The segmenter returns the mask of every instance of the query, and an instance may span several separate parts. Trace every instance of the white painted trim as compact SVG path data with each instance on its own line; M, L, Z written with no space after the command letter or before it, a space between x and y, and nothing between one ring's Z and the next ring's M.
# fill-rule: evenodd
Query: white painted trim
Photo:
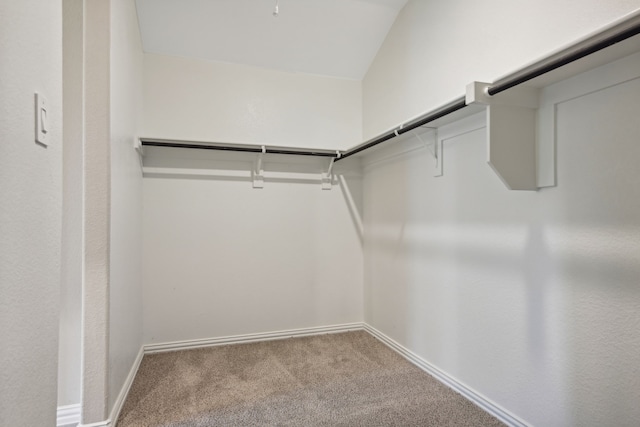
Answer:
M109 419L89 424L78 424L78 427L116 427L117 420L135 377L144 355L144 347L141 347L131 368L131 369L111 410ZM80 419L80 408L78 408L78 423Z
M417 366L444 384L480 407L484 410L509 426L518 427L530 427L527 423L453 377L433 365L366 323L356 322L354 323L269 332L204 339L179 341L144 345L141 349L136 359L110 414L110 419L101 422L90 424L81 424L77 427L116 427L116 422L144 355L148 354L235 344L287 339L291 338L364 330L398 353L410 362Z
M557 110L559 105L601 91L636 80L640 77L640 53L636 53L578 74L545 87L541 89L540 105L538 110L537 127L538 138L536 146L537 180L537 188L552 187L557 184L556 155L556 140Z
M367 154L363 159L364 170L367 171L380 165L403 157L416 151L423 150L427 148L421 141L414 137L409 132L396 139L396 144L390 144L385 147ZM486 128L486 113L484 111L458 119L453 122L438 127L436 133L438 143L447 141L468 133L481 129ZM426 129L419 135L424 136L435 133L433 129ZM446 151L446 144L443 149Z
M354 331L364 329L363 323L357 322L346 324L279 331L251 334L212 338L180 341L143 345L144 353L148 354L189 349L193 349L225 345L255 342L285 339L290 338Z
M394 143L374 149L364 155L362 162L365 171L387 162L393 161L416 151L426 150L427 148L420 140L410 133L406 133L394 139ZM435 131L431 129L424 129L424 131L419 133L420 136L426 138L431 136Z
M114 404L111 411L109 419L112 421L111 427L116 427L118 418L127 396L129 392L142 360L144 355L144 347L141 346L139 351L128 375Z
M61 426L76 425L80 423L81 407L79 403L70 405L60 406L57 409L57 420L56 425Z
M509 426L518 427L529 427L530 425L484 396L428 362L371 326L365 323L364 330L398 353L406 359L426 372L447 386L460 394L484 410Z
M613 87L640 78L640 52L603 65L553 84L542 89L540 105L556 105Z
M110 427L111 423L111 420L109 419L106 420L94 423L88 424L79 424L78 427Z
M453 139L471 132L486 128L486 111L483 111L460 119L456 121L442 126L438 128L438 139L444 142L448 140Z

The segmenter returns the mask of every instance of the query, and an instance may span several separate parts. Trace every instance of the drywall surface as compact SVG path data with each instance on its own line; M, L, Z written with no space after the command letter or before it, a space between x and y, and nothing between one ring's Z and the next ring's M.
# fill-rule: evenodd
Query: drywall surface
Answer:
M449 126L444 147L444 177L434 178L430 172L433 157L424 149L387 159L366 159L364 186L365 232L365 315L366 322L533 426L634 426L640 417L640 286L640 178L636 161L640 156L638 112L640 108L640 55L631 62L627 59L545 89L543 100L567 92L565 99L556 99L557 121L558 186L534 192L508 191L486 163L485 130L477 117ZM619 73L634 72L636 77L622 79L605 88L593 84Z
M142 65L143 57L134 1L125 0L111 0L110 113L111 145L111 202L109 328L109 408L111 409L131 369L142 344L142 178L140 159L134 147L142 98Z
M266 160L264 189L253 189L251 181L240 176L251 168L252 156L244 157L244 162L216 162L216 152L210 160L202 160L205 154L185 150L171 155L174 163L180 155L200 157L181 160L183 167L197 165L197 170L180 169L177 173L145 175L143 229L144 343L157 343L334 325L362 321L362 251L360 230L361 216L361 177L349 177L331 190L321 190L319 170L312 178L304 178L310 168L318 168L317 164L284 164L278 178L270 179L268 174L275 165ZM154 160L146 157L145 164Z
M89 424L106 421L108 412L109 314L110 194L111 169L110 150L110 0L84 2L84 88L84 123L85 127L83 180L84 204L83 230L84 234L83 257L82 345L81 424Z
M63 153L63 204L62 225L61 278L58 387L58 406L76 404L80 402L82 295L82 257L83 237L82 233L83 203L83 41L83 0L63 0L63 106L64 110L63 119L64 134Z
M363 81L363 137L367 139L463 95L467 84L476 81L492 82L545 55L588 34L628 13L640 8L640 0L583 1L565 0L534 0L518 1L490 0L481 2L424 0L411 0L399 14Z
M210 62L165 56L146 54L144 62L144 109L141 136L174 139L338 149L343 149L361 142L361 85L360 81L282 72L241 65Z
M56 423L59 294L60 288L60 256L62 197L62 5L60 1L31 0L18 2L6 1L0 3L0 128L0 297L0 425L16 427L50 426ZM34 95L35 90L47 97L49 109L49 146L45 147L35 142Z

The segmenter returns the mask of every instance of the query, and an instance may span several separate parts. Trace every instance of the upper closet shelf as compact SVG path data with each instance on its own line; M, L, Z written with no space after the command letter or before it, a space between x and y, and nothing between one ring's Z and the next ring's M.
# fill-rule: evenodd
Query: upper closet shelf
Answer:
M640 10L637 10L606 27L579 40L492 83L471 82L467 87L465 94L447 104L423 114L346 151L332 150L316 150L293 147L269 147L262 145L202 143L146 138L140 138L141 146L167 147L246 152L252 153L326 157L331 159L329 176L334 163L359 154L392 139L426 126L435 128L486 109L487 125L488 162L509 189L518 190L532 190L555 185L555 139L547 137L537 137L539 121L554 124L553 118L540 116L549 115L550 111L539 111L539 89L604 64L640 51ZM433 152L438 164L442 159L435 145ZM553 131L545 130L542 134L551 135ZM545 170L545 176L540 176L539 170Z

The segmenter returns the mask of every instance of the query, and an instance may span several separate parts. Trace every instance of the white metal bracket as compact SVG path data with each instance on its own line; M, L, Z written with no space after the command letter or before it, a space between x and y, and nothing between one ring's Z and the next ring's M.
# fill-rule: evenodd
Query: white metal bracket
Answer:
M140 139L139 138L135 138L134 141L134 149L141 157L144 156L144 148Z
M539 189L537 178L539 166L536 158L538 150L537 133L537 111L539 103L539 90L531 87L519 86L493 96L488 95L487 90L490 84L478 82L473 82L467 86L466 97L466 104L478 104L487 106L487 133L488 163L507 187L512 190L535 190Z
M422 136L415 130L412 133L427 149L432 155L434 159L433 177L439 177L443 175L443 145L442 140L439 139L438 136L437 128L429 127L420 127L432 130L432 134L431 134L433 141L429 142L424 140Z
M331 190L333 185L333 172L332 172L334 165L335 161L341 157L341 153L338 151L336 151L336 157L332 157L330 161L327 173L323 173L321 178L322 184L322 190Z
M133 149L137 152L140 165L142 167L143 163L144 153L144 147L140 139L136 137L134 140Z
M263 161L263 157L266 152L266 148L263 144L262 148L262 152L258 154L258 156L255 162L252 172L253 188L264 188L264 178Z

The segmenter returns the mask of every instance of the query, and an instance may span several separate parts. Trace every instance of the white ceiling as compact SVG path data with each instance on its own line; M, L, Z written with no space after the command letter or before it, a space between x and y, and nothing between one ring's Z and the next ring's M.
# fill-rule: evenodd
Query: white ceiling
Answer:
M408 0L279 0L279 17L272 16L276 0L136 0L144 52L250 65L279 70L356 79L362 79L386 36L399 11Z

